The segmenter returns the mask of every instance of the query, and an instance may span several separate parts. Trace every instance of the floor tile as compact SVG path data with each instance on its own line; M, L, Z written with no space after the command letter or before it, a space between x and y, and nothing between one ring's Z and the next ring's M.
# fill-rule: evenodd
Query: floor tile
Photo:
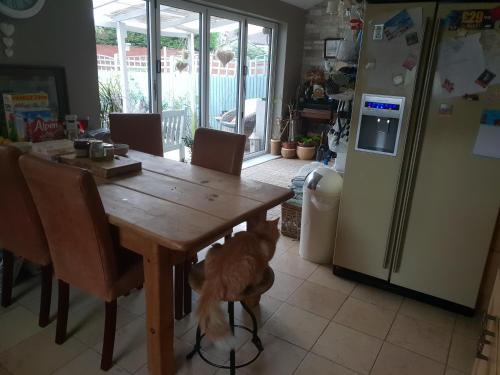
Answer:
M399 311L401 315L402 314L412 318L425 321L432 324L441 326L445 328L452 328L454 324L455 318L455 314L434 306L407 298L405 298L403 302Z
M277 243L277 248L279 248L285 250L298 243L298 241L286 236L282 235L281 235Z
M197 322L195 314L196 310L196 306L194 304L193 307L193 313L190 314L184 317L183 319L174 321L174 335L178 338L182 337L184 335L191 329L197 325Z
M438 362L389 343L385 342L381 350L371 373L373 375L442 375L445 367L445 365Z
M345 294L350 294L355 287L356 283L352 281L338 277L332 273L332 266L319 266L316 270L308 279L308 281L316 283L329 288L335 290L339 291Z
M118 299L118 305L122 308L133 314L138 315L143 315L146 313L145 294L145 289L143 288L139 290L132 290L128 296L124 296Z
M294 255L299 255L299 242L296 242L285 251L289 253L290 253Z
M0 315L0 330L1 334L0 341L0 352L10 348L15 345L42 330L38 325L38 316L29 311L25 308L21 306L18 306Z
M259 336L265 349L256 361L250 365L241 369L241 374L254 375L291 375L299 365L302 360L305 356L307 352L300 348L265 332L261 332ZM238 351L236 355L237 359L237 363L242 363L252 358L255 354L256 350L252 343L248 342L245 346Z
M451 346L448 359L448 366L466 373L471 373L474 362L477 343L477 338L472 338L455 333L452 338Z
M387 338L387 341L438 361L442 363L446 362L449 347L451 339L451 330L438 325L434 325L422 320L418 320L398 313Z
M286 252L281 255L272 259L271 265L273 269L283 272L288 274L302 279L306 279L317 269L318 265L303 259L299 255L295 255L289 252Z
M31 374L43 375L50 374L70 361L88 349L84 345L75 339L69 337L62 346L55 344L53 336L44 331L41 331L5 351L0 354L0 363L11 373L17 375L33 375Z
M457 315L454 332L455 332L461 335L476 339L479 337L481 330L481 314L477 313L474 317L470 317L459 315Z
M279 308L283 303L282 301L278 300L267 295L262 295L261 298L260 304L252 309L257 321L258 326L261 327ZM235 318L250 328L252 327L252 322L251 318L247 312L243 309L240 303L235 303Z
M308 311L327 319L332 319L347 298L347 295L335 290L330 289L321 285L306 281L290 296L290 297L286 302L292 305Z
M305 281L300 279L279 271L275 271L275 279L274 283L272 287L266 294L273 298L277 299L281 301L286 301L291 294Z
M351 296L358 299L390 310L397 311L400 307L404 298L396 294L362 284L358 284L351 294Z
M91 347L102 341L104 332L105 312L105 305L103 301L92 299L85 303L79 304L79 306L70 306L68 317L68 322L67 333L68 337L73 336L88 346ZM126 310L118 306L117 313L117 321L116 325L118 329L129 323L139 316L132 314ZM57 320L53 320L47 328L55 337L56 328L57 324Z
M116 333L114 355L114 363L120 367L132 373L138 370L147 363L147 348L146 325L144 318L138 318L120 329ZM100 342L92 348L98 352L101 353L102 343Z
M125 375L130 374L116 365L106 372L100 369L101 357L98 353L91 349L87 349L87 350L59 369L52 374L55 375L97 375L101 374L116 375Z
M175 371L175 375L211 375L217 373L217 368L212 366L205 362L197 355L188 361L186 358L187 353L191 352L191 346L177 339L174 339L174 349ZM146 365L133 374L136 375L150 375Z
M330 324L314 346L312 352L327 358L341 365L364 374L368 374L372 367L376 359L378 353L382 345L383 341L379 339L332 322Z
M285 303L280 308L263 327L262 330L287 341L292 343L305 349L310 350L328 324L328 320Z
M295 375L356 375L357 373L328 360L313 353L308 353L306 357L302 362L297 370L294 374Z
M396 314L395 311L388 310L373 304L349 297L335 316L334 321L354 329L379 338L384 339L389 331Z
M465 373L457 370L450 367L448 367L445 372L445 375L470 375L470 373Z

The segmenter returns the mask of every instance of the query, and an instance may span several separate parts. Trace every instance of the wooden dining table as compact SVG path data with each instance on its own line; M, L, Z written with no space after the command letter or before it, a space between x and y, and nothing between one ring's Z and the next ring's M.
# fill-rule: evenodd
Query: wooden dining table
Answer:
M250 230L255 223L266 217L267 210L291 198L292 194L288 189L179 162L131 150L127 156L142 163L142 171L105 179L96 177L98 188L109 222L117 228L121 245L143 256L145 281L148 358L149 373L156 375L170 375L174 373L173 265L193 257L196 253L220 238L238 224L246 222Z

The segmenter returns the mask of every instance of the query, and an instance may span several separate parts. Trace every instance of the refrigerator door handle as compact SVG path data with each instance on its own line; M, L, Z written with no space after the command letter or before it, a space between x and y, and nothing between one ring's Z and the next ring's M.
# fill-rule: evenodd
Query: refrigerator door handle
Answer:
M438 45L439 39L441 35L442 18L437 17L435 21L434 32L432 36L431 47L429 55L429 64L426 71L424 84L422 92L422 99L420 103L420 108L417 119L415 131L415 137L411 146L411 152L408 167L408 177L405 185L403 198L401 206L400 221L397 231L394 247L393 272L398 273L401 267L403 248L403 242L406 232L409 213L409 208L411 201L416 174L416 170L419 158L424 129L423 129L432 90L436 61Z
M384 256L382 268L386 269L391 268L392 262L396 247L398 233L398 228L400 227L401 213L395 210L391 219L392 223L392 228L389 233L388 244ZM419 59L421 61L423 60L423 56L427 47L429 47L429 52L432 45L432 39L428 34L431 29L432 22L430 17L427 17L426 20L423 35L423 44ZM396 201L396 206L400 206L402 199L401 195L403 194L405 189L404 185L407 179L404 166L406 157L403 160L403 165L400 174L400 186L398 186L398 191ZM424 71L418 73L415 83L413 94L413 98L417 97L420 78L421 77L423 81L426 77L427 70L424 67ZM412 123L417 121L415 114L418 112L418 105L416 105L412 110L410 117L410 128ZM419 104L417 100L415 104Z

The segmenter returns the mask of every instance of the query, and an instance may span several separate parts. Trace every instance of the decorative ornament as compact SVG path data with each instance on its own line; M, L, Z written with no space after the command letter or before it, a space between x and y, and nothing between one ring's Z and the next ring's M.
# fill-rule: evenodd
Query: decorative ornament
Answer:
M36 15L43 7L45 3L45 0L0 0L0 13L12 18L19 19L24 19L32 17Z
M15 30L15 26L12 24L4 22L1 22L0 25L0 30L5 36L10 37L14 34Z
M1 23L0 24L0 31L4 36L2 37L2 41L5 47L6 47L4 50L4 54L9 58L11 58L14 54L14 52L12 48L14 44L14 40L12 37L15 31L15 26L12 24L3 22Z
M234 56L234 52L227 50L218 49L216 52L216 56L223 66L224 67L231 61L232 61L235 55Z
M175 65L176 69L180 72L182 72L188 67L188 63L184 61L180 60L178 60Z

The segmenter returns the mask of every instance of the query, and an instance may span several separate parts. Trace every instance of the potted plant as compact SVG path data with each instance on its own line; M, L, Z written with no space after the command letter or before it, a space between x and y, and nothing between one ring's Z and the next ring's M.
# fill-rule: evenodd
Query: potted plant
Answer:
M319 144L321 140L319 136L315 136L309 137L305 136L299 138L297 148L297 155L299 159L304 160L309 160L313 159L316 153L316 148Z
M282 120L281 118L276 118L274 123L273 125L272 134L270 142L270 153L273 155L279 155L281 154L281 150L282 136L287 127L287 122Z
M282 144L281 153L284 158L296 158L296 153L297 143L295 140L296 116L296 110L293 104L288 105L289 110L289 114L286 123L285 128L288 128L288 140Z

